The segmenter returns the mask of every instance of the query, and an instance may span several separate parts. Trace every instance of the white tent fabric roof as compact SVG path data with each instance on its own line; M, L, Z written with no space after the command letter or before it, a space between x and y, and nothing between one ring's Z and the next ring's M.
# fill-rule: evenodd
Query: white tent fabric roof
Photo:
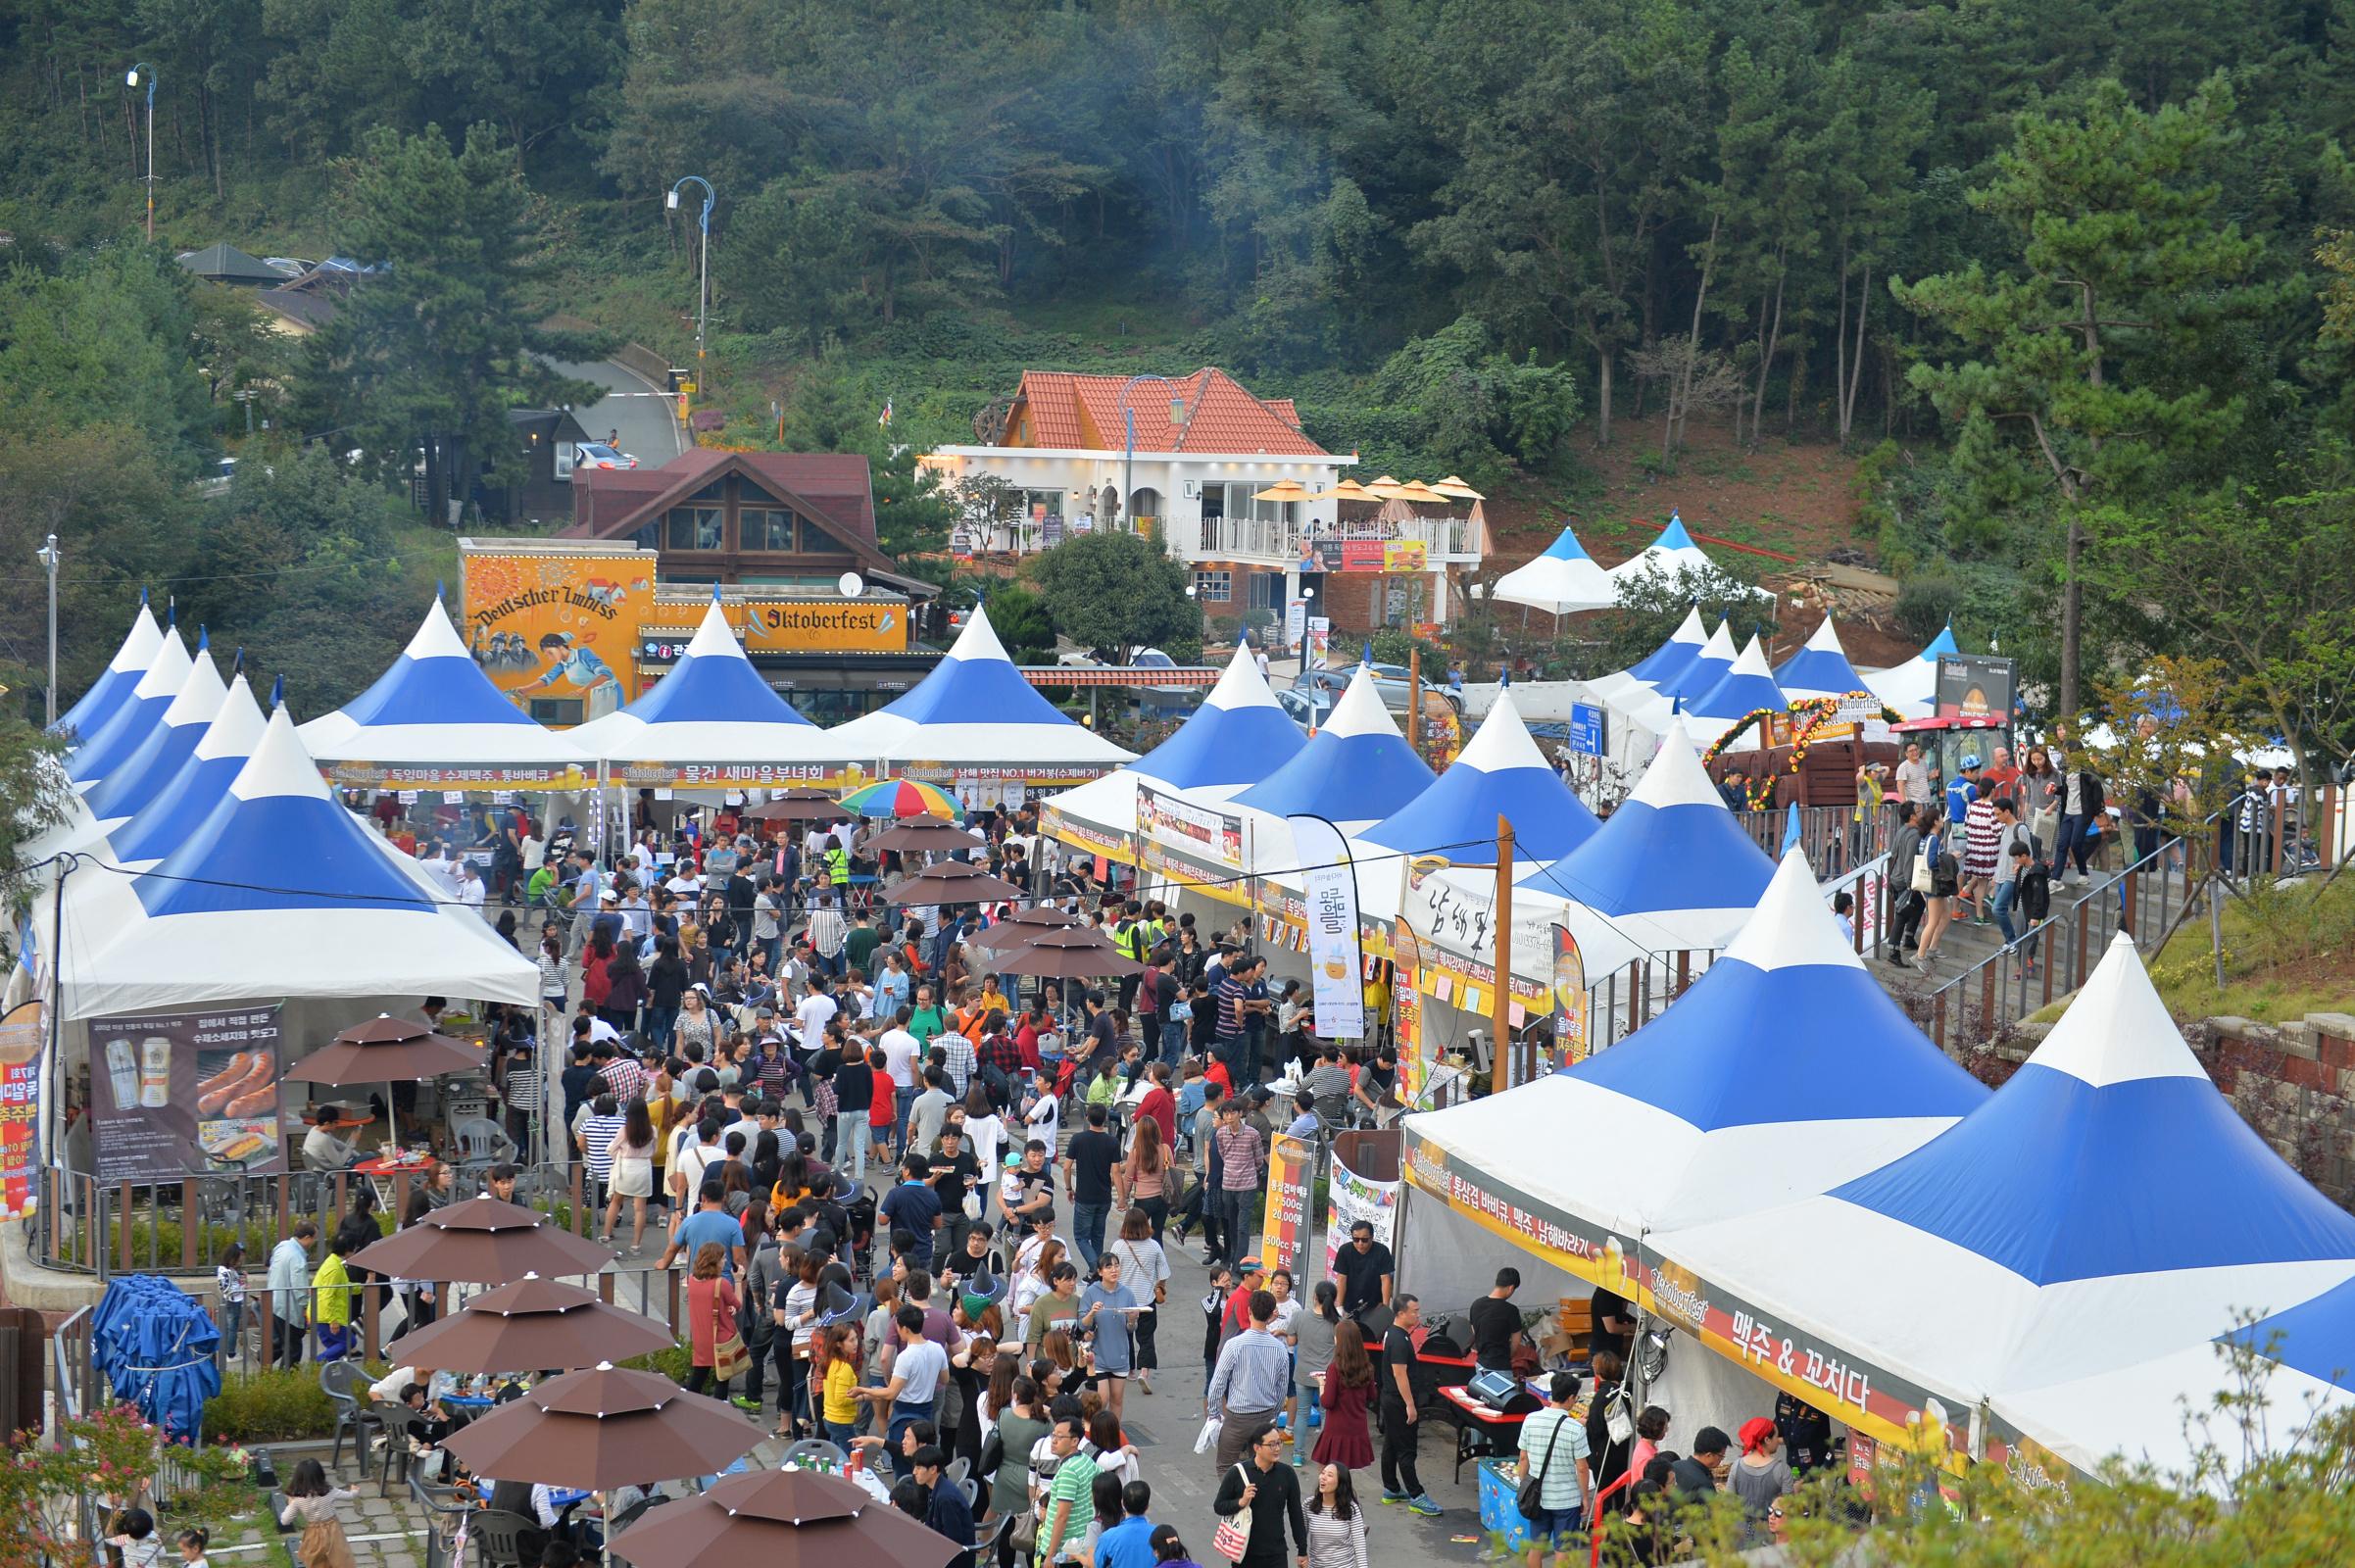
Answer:
M96 819L114 821L127 819L154 798L155 793L175 775L181 762L190 755L219 710L226 688L202 637L181 686L146 738L104 776L93 780L82 800Z
M111 773L141 745L178 694L192 660L175 626L167 628L149 666L115 714L67 755L68 773L77 786L85 786Z
M1680 674L1698 655L1709 638L1698 606L1693 607L1674 633L1655 651L1628 669L1607 673L1587 684L1590 690L1607 701L1618 703L1655 688L1662 681Z
M1828 612L1800 649L1774 671L1777 683L1791 701L1822 697L1841 697L1853 692L1869 690L1862 675L1850 663L1841 645L1832 616Z
M1938 659L1941 655L1959 652L1950 622L1913 660L1886 669L1864 672L1863 677L1867 688L1880 697L1886 706L1907 719L1930 716L1934 707Z
M2283 1163L2209 1082L2158 997L2130 939L2121 933L2044 1044L2004 1087L1949 1130L1888 1165L1816 1197L1740 1218L1668 1231L1654 1245L1721 1289L1959 1407L2124 1370L2232 1329L2238 1311L2277 1312L2355 1278L2355 1221ZM1825 1269L1825 1258L1871 1259L1871 1267Z
M537 967L499 937L474 909L433 900L417 871L330 795L282 708L270 720L255 751L207 818L160 863L130 880L139 913L97 930L72 906L59 945L64 1014L71 1018L269 997L304 998L441 994L528 1004L538 997ZM112 878L127 873L98 867L84 874Z
M1609 575L1622 592L1630 582L1656 574L1672 584L1685 572L1727 574L1693 539L1678 514L1673 510L1671 519L1654 541L1635 557L1609 569ZM1771 589L1753 588L1748 591L1758 597L1773 597Z
M1112 766L1133 760L1135 756L1065 716L1019 673L991 625L984 609L977 608L947 655L921 682L886 707L826 731L825 749L830 759L880 762L886 767L918 760L978 765Z
M1497 579L1491 592L1492 599L1527 606L1558 615L1616 605L1618 584L1583 550L1571 526L1565 524L1554 541L1540 555Z
M91 736L122 707L154 661L164 638L143 591L138 611L121 646L97 680L55 723L55 732L74 740Z
M341 709L299 726L299 735L310 754L324 760L417 766L566 767L589 760L566 738L543 728L492 684L462 642L438 595L412 640L384 675Z
M828 757L832 750L821 731L773 690L751 663L729 624L716 591L694 636L670 670L627 707L570 729L564 738L582 754L612 761L682 764L810 762Z
M1780 713L1788 710L1790 701L1773 676L1758 636L1754 634L1729 669L1709 689L1685 705L1693 731L1702 740L1711 740L1745 715L1762 709ZM1760 730L1753 725L1725 749L1731 751L1752 751L1760 748Z
M1670 1227L1740 1216L1844 1182L1925 1143L1983 1102L1987 1093L1916 1029L1848 947L1803 858L1795 850L1784 859L1751 918L1724 955L1658 1017L1586 1061L1511 1091L1407 1118L1409 1130L1541 1203L1631 1240Z

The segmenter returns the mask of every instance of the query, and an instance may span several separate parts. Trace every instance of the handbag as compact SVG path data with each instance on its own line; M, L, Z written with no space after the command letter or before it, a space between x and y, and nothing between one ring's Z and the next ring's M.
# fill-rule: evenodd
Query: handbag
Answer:
M724 1385L743 1374L750 1365L750 1357L741 1335L728 1325L724 1311L715 1297L713 1310L714 1352L712 1371L715 1380ZM731 1330L722 1338L719 1331L725 1325Z
M1572 1418L1564 1413L1557 1420L1537 1472L1523 1481L1516 1490L1515 1504L1525 1520L1535 1520L1544 1512L1543 1488L1552 1451L1559 1441L1562 1428Z
M1211 1544L1213 1552L1229 1563L1239 1563L1249 1549L1250 1532L1237 1522L1243 1515L1239 1514L1222 1518L1216 1529ZM1248 1489L1250 1481L1240 1462L1235 1467L1239 1475L1243 1475Z

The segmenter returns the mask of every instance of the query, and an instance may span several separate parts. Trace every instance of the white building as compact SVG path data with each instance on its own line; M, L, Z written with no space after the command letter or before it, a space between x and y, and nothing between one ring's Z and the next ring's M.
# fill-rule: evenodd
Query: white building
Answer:
M1073 531L1159 526L1169 552L1193 570L1198 597L1211 616L1239 616L1251 608L1282 613L1307 583L1317 614L1330 607L1339 627L1357 624L1347 604L1378 607L1381 595L1326 593L1323 566L1340 566L1337 540L1422 539L1429 584L1413 601L1446 612L1447 567L1478 564L1481 528L1460 517L1415 517L1379 525L1369 516L1339 524L1336 501L1261 501L1256 494L1288 479L1311 494L1331 488L1356 456L1328 453L1303 433L1291 399L1258 399L1221 370L1207 367L1182 378L1105 376L1028 370L986 445L939 447L922 461L951 484L980 474L994 476L1013 491L997 514L971 514L957 542L961 554L1027 554L1050 547ZM1369 587L1378 576L1353 550L1347 571Z

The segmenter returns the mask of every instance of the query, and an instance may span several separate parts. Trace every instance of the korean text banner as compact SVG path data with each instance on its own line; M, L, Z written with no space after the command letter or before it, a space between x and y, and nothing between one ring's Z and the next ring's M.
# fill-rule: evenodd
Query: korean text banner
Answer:
M1244 859L1242 816L1193 803L1174 793L1140 782L1136 794L1136 820L1139 837L1150 848L1172 851L1198 861L1239 869Z
M46 1030L42 1004L29 1001L0 1021L0 1221L25 1217L33 1212L36 1197L34 1172L37 1161L40 1068Z
M1307 1234L1314 1149L1307 1141L1279 1133L1270 1140L1267 1191L1263 1206L1262 1234L1259 1256L1269 1270L1284 1268L1298 1274Z
M1558 1065L1569 1066L1586 1059L1589 1054L1588 988L1583 956L1573 932L1558 923L1549 926L1553 947L1552 980L1553 998L1553 1018Z
M110 1017L90 1020L92 1136L96 1177L103 1182L174 1180L200 1173L278 1174L285 1168L280 1125L281 1015L276 1004L181 1013Z
M1353 1226L1361 1220L1372 1225L1376 1242L1386 1247L1396 1247L1395 1231L1400 1182L1375 1181L1354 1172L1336 1154L1328 1164L1329 1216L1327 1221L1324 1277L1333 1277L1339 1250Z
M1302 877L1307 947L1311 967L1313 1015L1317 1034L1324 1039L1361 1039L1365 1036L1357 890L1353 859L1336 824L1320 816L1296 815L1289 817Z

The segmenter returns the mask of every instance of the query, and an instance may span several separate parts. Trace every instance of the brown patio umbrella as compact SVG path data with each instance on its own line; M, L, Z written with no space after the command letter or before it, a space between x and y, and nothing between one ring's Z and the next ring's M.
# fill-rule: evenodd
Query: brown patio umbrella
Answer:
M1144 965L1121 955L1103 933L1091 927L1048 929L994 963L999 973L1050 978L1093 978L1142 973Z
M1082 924L1078 917L1054 907L1043 906L1019 910L966 939L967 948L994 953L1012 949L1030 941L1048 930L1074 927Z
M911 818L867 840L866 847L878 850L943 854L960 850L980 850L987 842L979 835L937 818Z
M775 793L769 801L760 806L748 808L742 814L750 819L830 821L843 819L847 814L835 795L820 789L797 787Z
M760 1426L718 1399L688 1393L663 1374L602 1365L546 1381L446 1439L444 1447L476 1474L507 1480L597 1491L713 1473L752 1450L766 1436Z
M886 903L902 905L953 905L1028 897L1027 890L994 876L972 863L950 860L932 864L886 895Z
M389 1364L425 1370L492 1374L534 1369L570 1369L622 1360L672 1348L676 1340L665 1324L606 1302L592 1292L528 1273L515 1283L475 1297L461 1310L394 1341L384 1351Z
M485 1196L435 1209L418 1222L366 1248L347 1260L350 1265L396 1278L503 1286L534 1272L544 1278L598 1273L615 1258L615 1250L574 1236L534 1210Z
M700 1495L657 1509L608 1543L610 1552L638 1568L704 1568L711 1564L754 1563L768 1568L840 1568L855 1563L880 1568L944 1568L966 1550L841 1476L790 1469L727 1476Z
M479 1048L439 1035L425 1023L382 1015L345 1031L284 1072L283 1081L336 1086L419 1081L454 1073L482 1071L488 1054Z

